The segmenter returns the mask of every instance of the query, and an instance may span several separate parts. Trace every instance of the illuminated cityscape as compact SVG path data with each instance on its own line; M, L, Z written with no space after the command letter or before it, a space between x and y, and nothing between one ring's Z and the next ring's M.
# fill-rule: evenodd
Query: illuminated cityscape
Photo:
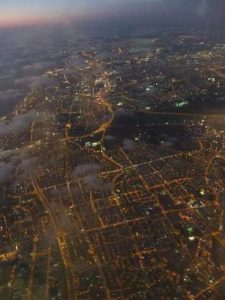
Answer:
M143 33L91 34L82 35L75 41L57 43L57 51L39 55L42 63L30 60L26 66L19 66L28 53L20 54L20 48L13 50L18 57L15 90L21 99L1 115L0 128L0 188L1 192L0 245L0 299L52 300L127 299L133 300L166 299L181 300L224 299L225 293L225 119L224 111L225 97L225 34L221 31L216 35L207 29L195 30L172 29L164 30L154 28ZM13 90L8 87L7 94L0 91L0 98L8 100ZM4 84L8 84L9 77L5 75ZM49 55L50 64L44 55Z

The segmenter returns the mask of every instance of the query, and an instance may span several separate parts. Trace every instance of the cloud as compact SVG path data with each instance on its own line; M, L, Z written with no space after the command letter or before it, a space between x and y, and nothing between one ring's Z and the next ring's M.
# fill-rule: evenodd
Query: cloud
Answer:
M207 0L200 0L198 4L197 3L196 13L200 16L206 16L208 14L209 10L210 9L209 4Z
M17 102L23 98L23 94L20 90L16 89L8 89L4 91L1 91L0 89L0 101L1 109L0 113L1 115L7 113ZM1 84L4 85L4 84L5 83Z
M85 185L88 190L103 191L110 191L112 188L112 184L108 182L105 182L96 175L98 174L92 174L85 176L83 179Z
M15 80L15 85L18 86L23 87L25 86L31 89L44 88L49 87L55 84L57 80L55 79L42 76L26 76Z
M92 174L97 172L100 171L101 167L97 164L81 164L83 165L78 165L74 170L72 173L72 177L76 179L76 178L84 176L91 173Z
M12 150L7 150L5 151L1 151L0 154L0 185L8 184L13 182L22 180L31 175L35 175L39 172L38 158L34 156L30 153L26 151Z
M38 119L38 114L36 111L32 110L24 114L15 116L10 120L0 122L0 137L6 136L7 135L12 134L16 135L16 134L20 133L29 127L33 121Z
M13 179L13 175L14 175L15 168L12 164L4 162L0 162L0 185L5 184L9 182Z
M62 204L58 201L56 199L54 200L49 201L49 206L50 206L52 211L54 211L54 215L56 216L57 220L57 224L61 226L60 227L68 233L71 233L73 229L73 224L69 218L69 217L66 213L66 207L62 206ZM64 192L65 193L66 193L65 189Z
M119 108L120 109L116 110L115 114L115 118L120 118L125 116L126 117L134 117L135 115L136 114L132 111L127 109Z
M111 135L106 135L104 139L107 141L114 141L115 139L115 137Z
M5 120L0 122L0 137L4 137L4 136L12 134L15 135L19 134L24 131L31 126L31 125L33 121L42 120L47 120L50 116L50 115L43 113L39 113L34 110L31 110L26 113L19 115L14 116L13 118L9 120Z
M17 150L4 150L0 152L0 161L9 159L11 157L17 153Z
M4 91L0 91L0 102L4 101L8 100L7 101L13 98L20 97L21 95L21 94L20 90L16 89L8 89Z
M1 40L0 55L0 115L3 115L12 111L16 104L24 98L31 89L44 88L53 86L57 82L57 78L50 78L44 74L51 66L58 67L64 60L66 54L62 55L59 44L63 38L65 40L66 29L60 33L55 33L52 28L43 28L29 28L11 29L10 31L0 30L0 42Z
M17 149L7 150L0 150L0 185L16 180L20 181L30 175L36 175L39 171L39 159L25 148L20 149L22 150ZM18 135L27 130L33 121L40 121L40 122L48 120L52 116L47 113L39 113L34 110L32 110L20 115L17 115L11 118L0 122L0 138L10 135Z
M175 137L165 137L165 138L162 142L161 140L160 146L165 147L175 147L177 145L178 141L179 140Z
M86 189L88 191L92 190L97 191L102 191L102 192L111 190L112 188L112 184L101 179L98 174L101 169L101 166L97 164L85 164L81 165L78 165L74 170L72 173L72 177L75 181L79 179L82 179Z
M20 169L21 175L18 177L23 178L32 174L33 176L37 174L38 170L38 161L39 161L37 157L27 156L23 157L22 155L20 158L20 162L18 166L16 167Z
M132 150L136 148L135 142L132 140L128 139L124 139L123 142L123 148L126 150Z
M42 72L51 66L52 65L48 62L35 62L37 63L30 64L23 67L22 66L22 70L23 70L30 73L30 72L32 73L33 71L37 71Z

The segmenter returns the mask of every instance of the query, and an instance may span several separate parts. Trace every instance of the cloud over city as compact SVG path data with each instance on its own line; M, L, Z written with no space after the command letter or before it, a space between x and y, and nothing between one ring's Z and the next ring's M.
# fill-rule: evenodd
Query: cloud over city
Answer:
M101 171L101 166L97 164L83 164L76 166L72 173L72 179L75 181L79 180L83 180L83 182L85 185L87 191L94 190L92 191L106 192L111 190L112 189L112 185L111 183L106 181L99 177L100 169Z

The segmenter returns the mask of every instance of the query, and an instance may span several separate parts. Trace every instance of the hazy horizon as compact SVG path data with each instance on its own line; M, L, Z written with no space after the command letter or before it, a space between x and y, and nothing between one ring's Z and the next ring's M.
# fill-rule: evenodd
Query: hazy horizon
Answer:
M224 23L225 10L224 5L222 0L201 0L197 1L191 0L166 0L92 0L77 0L75 3L71 0L62 1L56 0L38 1L34 0L0 1L0 27L14 27L35 24L58 23L94 20L95 21L111 19L115 18L120 20L132 18L151 18L160 23L162 21L181 22L185 21L192 22L219 22Z

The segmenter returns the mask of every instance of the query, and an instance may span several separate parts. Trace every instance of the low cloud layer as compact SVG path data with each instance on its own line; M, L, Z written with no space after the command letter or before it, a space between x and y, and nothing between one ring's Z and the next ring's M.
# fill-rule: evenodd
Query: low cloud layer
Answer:
M14 116L13 118L9 120L5 120L0 122L0 137L3 137L11 134L16 135L21 133L31 126L32 122L34 121L41 120L45 121L46 120L50 117L47 113L39 113L34 110L31 110L26 113L19 115Z
M112 184L101 179L98 174L101 170L101 166L97 164L85 164L81 165L78 165L74 170L72 173L72 179L76 181L79 179L82 179L84 184L87 191L91 190L104 192L109 191L112 189Z
M31 175L36 175L39 170L39 162L38 158L28 151L27 148L18 149L4 150L0 150L0 185L2 185L16 181L19 181ZM10 119L4 120L0 122L0 138L11 135L18 135L22 133L30 127L33 121L44 121L48 120L51 116L47 113L39 113L34 110L32 110L20 115L17 115Z
M30 126L33 121L38 119L38 115L36 111L32 110L24 114L13 117L13 119L5 121L0 122L0 137L7 136L5 135L13 134L15 135L23 131Z
M49 78L41 76L26 76L15 80L15 85L18 86L24 87L25 86L29 88L30 89L44 88L52 86L56 81L55 79L51 78Z
M1 151L0 154L0 186L3 185L22 180L28 176L37 174L38 170L38 159L31 154L25 151L13 150L8 150L6 151Z
M76 166L76 167L72 173L72 177L76 179L80 177L83 177L89 174L92 174L97 172L100 171L101 167L97 164L84 164L80 165Z
M60 67L64 61L65 54L60 51L62 47L62 40L64 40L66 31L60 32L60 28L56 35L55 29L43 27L41 28L16 28L9 31L5 30L0 30L0 41L1 39L0 51L0 116L11 112L17 103L19 103L29 93L31 89L44 88L54 85L57 80L44 75L50 67Z
M0 103L1 107L0 111L0 115L3 115L8 112L8 111L14 107L14 105L18 103L23 97L23 93L18 89L7 89L5 90L0 90Z
M136 148L136 145L134 141L129 139L124 139L123 142L123 148L126 150L132 150Z

